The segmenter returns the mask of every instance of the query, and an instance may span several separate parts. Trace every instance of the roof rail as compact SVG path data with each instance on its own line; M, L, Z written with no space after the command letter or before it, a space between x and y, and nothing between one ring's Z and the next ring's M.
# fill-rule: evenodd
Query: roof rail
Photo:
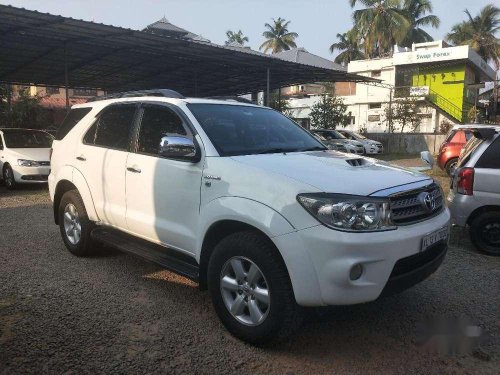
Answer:
M90 99L89 102L94 101L98 101L103 100L120 98L137 97L142 97L149 96L171 98L184 99L185 97L176 91L168 89L152 89L150 90L145 90L131 91L115 93L110 94L101 96L97 96Z
M256 104L250 100L236 96L210 96L212 97L207 97L207 99L223 100L228 101L233 101L250 104Z

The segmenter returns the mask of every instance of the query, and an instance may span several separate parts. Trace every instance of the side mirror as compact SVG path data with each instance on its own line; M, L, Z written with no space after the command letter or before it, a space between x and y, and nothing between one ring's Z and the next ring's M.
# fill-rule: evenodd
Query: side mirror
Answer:
M186 159L190 160L196 158L196 147L193 140L189 138L181 136L166 136L161 138L159 151L159 155L166 158L181 159Z
M435 163L434 159L432 155L429 151L422 151L421 154L421 160L423 160L431 169L433 168Z

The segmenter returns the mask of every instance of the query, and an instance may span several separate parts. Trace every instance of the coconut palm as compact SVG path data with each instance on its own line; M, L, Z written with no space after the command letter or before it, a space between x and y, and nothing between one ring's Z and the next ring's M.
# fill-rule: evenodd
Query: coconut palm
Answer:
M410 47L414 43L419 43L433 41L432 36L427 33L422 27L429 26L434 28L438 28L440 24L440 18L431 14L426 14L432 12L433 8L430 0L404 0L403 8L411 24L406 36L402 44L404 46Z
M337 34L338 42L334 43L330 46L330 52L332 53L336 50L342 51L336 56L334 61L340 65L347 66L350 61L355 60L364 59L365 57L364 53L361 51L361 47L359 44L357 34L354 29L342 34Z
M410 29L411 23L407 16L406 12L402 9L400 0L348 0L352 8L359 2L366 8L354 11L353 16L355 27L359 32L364 44L365 54L371 57L382 56L392 51L393 45L402 43Z
M225 43L227 45L231 44L232 43L236 43L243 46L245 43L249 41L248 37L243 35L243 33L240 29L236 32L231 31L233 30L228 30L226 33L227 39Z
M265 26L268 29L262 34L267 40L261 45L259 49L266 53L270 50L273 54L294 48L296 48L295 40L298 36L298 34L294 32L289 32L288 27L291 21L286 21L285 19L279 18L277 20L273 19L273 25L266 23Z
M445 38L454 45L468 45L477 52L484 59L493 61L498 68L500 64L500 42L496 35L500 29L500 9L494 5L490 4L481 9L480 13L474 17L466 9L467 20L453 26L451 31Z

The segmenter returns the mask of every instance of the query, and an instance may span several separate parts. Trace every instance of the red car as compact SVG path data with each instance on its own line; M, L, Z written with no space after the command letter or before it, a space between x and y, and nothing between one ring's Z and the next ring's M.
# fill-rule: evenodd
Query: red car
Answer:
M463 130L455 126L450 132L447 137L440 147L438 155L437 160L438 165L441 169L446 171L448 175L452 174L455 168L462 149L468 141L472 136L471 132L467 130Z

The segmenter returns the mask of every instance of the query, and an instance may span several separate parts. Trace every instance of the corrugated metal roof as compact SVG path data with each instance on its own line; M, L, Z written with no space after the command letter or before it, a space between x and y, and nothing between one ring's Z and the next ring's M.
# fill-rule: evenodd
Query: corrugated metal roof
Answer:
M270 88L274 88L319 81L365 81L370 79L334 69L287 61L274 56L247 49L218 45L213 43L161 35L27 10L10 6L0 5L0 49L1 53L0 78L1 82L59 86L65 86L65 58L68 66L69 86L74 87L100 88L109 91L117 91L164 87L178 91L187 96L233 95L265 90L267 67L271 72Z
M306 50L306 49L301 47L292 49L275 54L274 56L282 59L288 61L329 69L346 72L348 70L346 68L332 61L311 53Z

